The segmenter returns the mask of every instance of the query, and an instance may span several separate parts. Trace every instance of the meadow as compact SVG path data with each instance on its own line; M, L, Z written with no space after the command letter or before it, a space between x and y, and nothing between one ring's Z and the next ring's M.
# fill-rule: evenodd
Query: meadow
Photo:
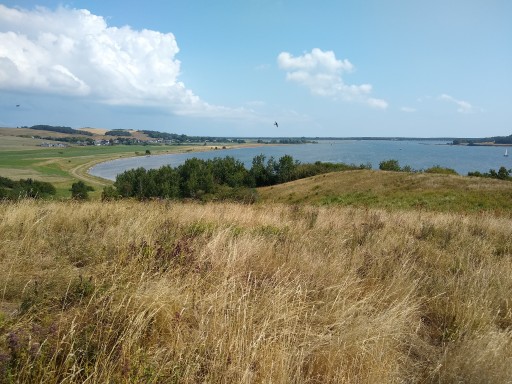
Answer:
M0 382L73 383L77 382L214 383L509 383L512 376L512 219L487 212L444 213L427 211L268 203L252 205L163 201L58 202L26 201L0 203Z

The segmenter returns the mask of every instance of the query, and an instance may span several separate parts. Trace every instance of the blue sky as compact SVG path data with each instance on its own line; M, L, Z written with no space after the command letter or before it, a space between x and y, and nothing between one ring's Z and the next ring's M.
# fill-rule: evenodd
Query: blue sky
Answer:
M19 0L0 2L0 126L46 124L82 127L149 129L193 135L228 136L275 136L342 137L353 136L476 137L512 134L512 2L505 0L387 0L338 1L330 0L203 0L89 1Z

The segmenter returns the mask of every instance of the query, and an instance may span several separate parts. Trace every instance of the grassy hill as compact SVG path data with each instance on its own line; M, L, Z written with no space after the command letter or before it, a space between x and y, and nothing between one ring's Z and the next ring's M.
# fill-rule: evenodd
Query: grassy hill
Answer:
M295 204L302 204L350 206L395 209L423 209L449 212L454 211L463 212L468 211L491 210L508 214L512 211L512 183L508 181L463 176L420 173L413 173L361 170L325 174L284 184L258 189L263 201L268 201Z
M120 201L107 203L39 202L0 203L0 376L3 382L156 382L183 383L210 382L243 383L375 383L422 382L507 383L512 375L512 219L488 213L456 213L271 203L255 205Z

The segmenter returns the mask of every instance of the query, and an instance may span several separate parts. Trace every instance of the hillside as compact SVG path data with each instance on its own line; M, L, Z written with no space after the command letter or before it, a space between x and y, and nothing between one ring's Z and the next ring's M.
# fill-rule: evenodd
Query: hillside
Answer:
M420 211L394 212L371 209L268 204L256 206L126 201L107 203L0 202L0 282L0 373L9 382L87 382L364 383L422 382L507 383L512 375L512 282L512 220L498 217L488 214L445 214Z
M354 170L321 175L284 184L258 189L263 201L277 202L294 204L303 203L318 205L331 205L402 209L425 209L443 211L472 211L485 210L502 211L508 215L512 210L512 183L508 181L462 176L421 173L413 173L361 170Z
M30 138L34 136L46 137L61 138L79 136L79 134L73 134L26 128L0 128L0 137L23 137ZM83 136L88 137L94 140L104 140L115 139L117 136L106 135L104 134L110 130L98 128L80 128L76 131L84 131L92 134L92 136ZM131 137L141 140L150 140L150 138L144 133L133 130L127 130L132 135Z

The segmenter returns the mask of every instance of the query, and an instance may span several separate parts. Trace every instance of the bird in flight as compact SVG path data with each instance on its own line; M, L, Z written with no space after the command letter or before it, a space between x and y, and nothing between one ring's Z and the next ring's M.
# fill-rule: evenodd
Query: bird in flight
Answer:
M278 124L275 120L274 124L277 128L278 126Z
M17 104L16 107L20 107L20 104Z

